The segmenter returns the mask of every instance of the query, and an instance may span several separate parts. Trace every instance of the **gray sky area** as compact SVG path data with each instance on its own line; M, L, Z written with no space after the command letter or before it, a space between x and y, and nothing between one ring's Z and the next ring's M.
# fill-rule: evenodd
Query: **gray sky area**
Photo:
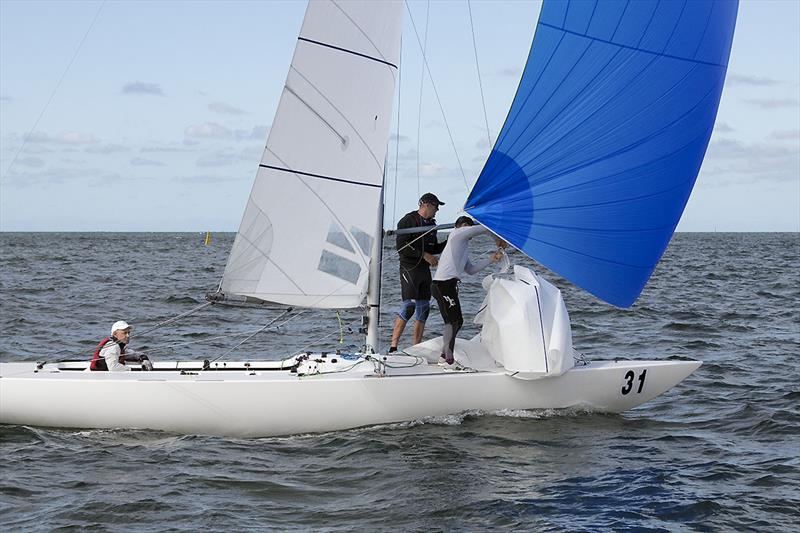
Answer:
M83 1L0 1L0 231L236 231L283 85L305 8L305 2ZM794 0L741 1L726 85L706 159L678 231L800 231L800 1ZM437 218L444 222L456 216L489 151L467 6L465 1L409 2L414 24L406 20L403 47L399 131L393 126L386 188L387 227L416 205L419 192L434 191L448 203ZM490 135L495 139L514 94L528 52L539 9L537 1L472 1L471 6ZM413 26L422 39L427 31L426 55L458 155L457 160L429 77L422 77L421 54Z

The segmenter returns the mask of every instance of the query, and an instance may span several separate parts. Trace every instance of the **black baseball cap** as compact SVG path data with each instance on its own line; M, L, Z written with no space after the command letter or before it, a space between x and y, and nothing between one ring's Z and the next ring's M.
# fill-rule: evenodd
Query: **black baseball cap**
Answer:
M419 200L420 205L424 203L440 205L445 205L445 203L441 201L432 193L429 192L422 195Z

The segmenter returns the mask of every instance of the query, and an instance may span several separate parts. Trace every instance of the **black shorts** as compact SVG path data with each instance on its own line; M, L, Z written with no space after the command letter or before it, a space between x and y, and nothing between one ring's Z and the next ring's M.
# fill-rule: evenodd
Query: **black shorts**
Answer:
M458 292L458 285L459 281L456 277L445 281L432 281L433 293L445 324L452 324L460 328L463 323L463 317Z
M400 268L401 290L401 295L403 300L431 300L431 275L430 268L426 266L422 268L418 267L417 268L407 269L402 266Z

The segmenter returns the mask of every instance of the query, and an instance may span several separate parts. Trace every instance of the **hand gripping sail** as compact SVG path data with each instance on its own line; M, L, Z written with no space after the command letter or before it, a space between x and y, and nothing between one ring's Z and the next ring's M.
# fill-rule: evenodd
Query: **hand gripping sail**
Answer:
M383 172L399 58L402 17L402 3L363 1L313 1L309 3L286 82L246 208L223 275L221 291L288 305L321 308L346 308L358 306L366 293L370 252L376 241L377 216L380 205Z
M636 300L668 244L692 190L711 135L727 69L738 4L735 0L701 0L679 1L636 0L616 1L545 1L529 56L517 93L499 137L464 207L468 213L531 257L614 306L628 307Z

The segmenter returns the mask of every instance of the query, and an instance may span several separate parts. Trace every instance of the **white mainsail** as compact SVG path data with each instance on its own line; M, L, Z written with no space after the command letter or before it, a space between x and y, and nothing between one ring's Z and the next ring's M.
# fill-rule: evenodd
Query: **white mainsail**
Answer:
M360 306L367 289L370 252L376 241L384 167L399 60L402 25L402 3L393 1L310 1L288 75L257 175L222 278L221 291L288 305L321 308L346 308Z

